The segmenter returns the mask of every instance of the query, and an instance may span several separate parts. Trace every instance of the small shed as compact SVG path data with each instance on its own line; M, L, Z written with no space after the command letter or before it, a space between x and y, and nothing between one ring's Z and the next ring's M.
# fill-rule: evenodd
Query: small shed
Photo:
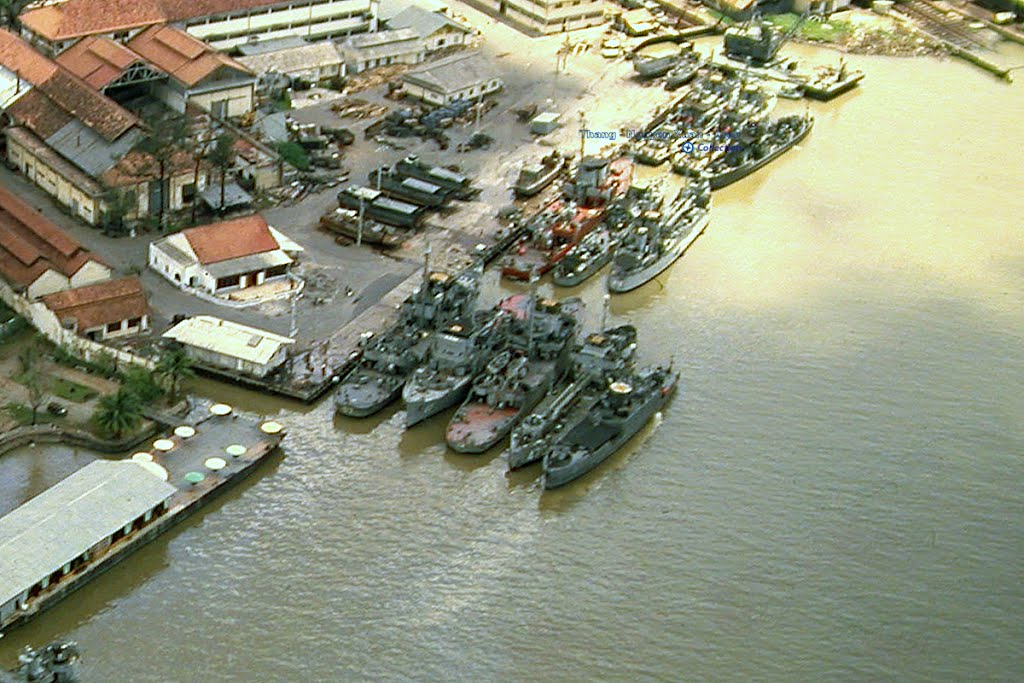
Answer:
M555 112L543 112L530 121L530 132L540 135L545 135L552 132L560 126L560 115Z

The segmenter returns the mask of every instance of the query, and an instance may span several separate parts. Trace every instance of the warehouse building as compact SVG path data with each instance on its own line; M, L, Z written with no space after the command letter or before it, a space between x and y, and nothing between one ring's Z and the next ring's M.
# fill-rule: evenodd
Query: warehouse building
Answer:
M173 283L184 289L194 289L217 295L288 278L293 259L289 254L301 251L300 247L270 226L258 214L188 229L151 243L149 249L149 266Z
M274 73L305 80L311 83L318 83L331 78L345 75L344 59L335 42L329 41L307 42L299 38L292 38L241 45L238 49L242 56L237 60L258 76Z
M150 473L136 462L96 460L0 519L0 629L22 610L29 609L33 600L45 592L57 589L86 565L99 559L114 545L141 532L169 508L169 499L179 490Z
M492 64L481 56L479 52L462 52L415 68L405 73L402 77L406 94L431 104L444 105L459 99L472 100L497 91L503 87L503 83Z
M184 320L167 331L162 337L177 341L183 345L187 354L200 363L216 368L224 369L254 377L263 378L286 362L288 347L295 343L294 339L270 332L210 316L201 315Z
M63 327L94 341L99 341L138 334L148 330L150 312L146 296L137 277L124 277L51 294L42 298L43 304L55 314Z
M418 64L425 59L425 50L423 42L414 30L408 29L380 31L376 33L355 35L348 38L338 45L345 59L346 66L348 73L358 73L371 68L393 64Z
M468 4L501 18L529 35L543 35L580 29L603 24L605 20L604 4L599 0L465 0Z
M411 29L423 41L427 55L442 49L465 44L466 38L473 30L438 11L431 11L415 5L410 5L387 20L388 27L392 29Z

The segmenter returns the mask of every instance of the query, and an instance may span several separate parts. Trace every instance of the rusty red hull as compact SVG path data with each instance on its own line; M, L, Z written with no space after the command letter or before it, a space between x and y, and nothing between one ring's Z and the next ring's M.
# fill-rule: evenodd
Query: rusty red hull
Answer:
M446 434L446 441L453 450L465 453L481 453L492 447L510 432L522 410L513 408L493 408L485 403L469 403L462 407L449 425Z

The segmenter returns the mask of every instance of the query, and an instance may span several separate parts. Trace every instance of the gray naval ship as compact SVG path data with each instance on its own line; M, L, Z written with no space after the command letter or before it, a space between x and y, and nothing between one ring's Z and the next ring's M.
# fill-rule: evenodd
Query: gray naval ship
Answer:
M576 336L581 302L575 297L561 302L532 296L527 319L519 322L517 333L513 334L509 348L491 359L484 371L474 382L468 396L451 419L446 431L446 441L453 450L464 453L482 453L498 443L544 396L568 368Z
M18 657L18 667L10 672L0 671L0 683L24 683L28 682L49 683L75 683L79 682L78 671L79 651L75 643L58 641L50 644L38 651L27 646Z
M681 191L673 202L661 210L644 210L638 217L634 226L621 241L614 257L612 270L607 281L609 291L616 293L628 292L648 282L674 263L707 227L710 217L711 195L710 184L706 179L692 183Z
M671 368L654 367L641 370L609 383L600 400L589 410L584 418L561 434L553 448L543 457L542 483L545 489L552 489L564 485L590 471L614 453L644 426L667 402L678 385L679 373Z
M505 306L513 297L508 297L492 311L474 311L467 320L454 323L431 336L429 360L414 371L402 389L402 395L406 408L406 428L410 427L464 400L473 380L482 372L487 362L507 346L516 313Z
M344 377L335 396L335 405L338 412L351 417L365 417L377 412L398 398L408 377L426 358L432 333L470 315L476 304L482 267L478 265L465 270L455 277L439 271L430 272L425 264L423 282L401 306L398 321L380 335L365 332L360 341L362 356L359 363Z
M553 269L552 280L556 286L571 287L581 284L598 272L611 261L615 247L618 243L619 237L608 224L602 224L582 239Z
M623 325L589 335L574 353L571 381L561 390L550 395L512 431L507 458L509 469L516 469L541 460L564 433L585 418L600 399L610 378L631 371L636 348L637 330L631 325Z

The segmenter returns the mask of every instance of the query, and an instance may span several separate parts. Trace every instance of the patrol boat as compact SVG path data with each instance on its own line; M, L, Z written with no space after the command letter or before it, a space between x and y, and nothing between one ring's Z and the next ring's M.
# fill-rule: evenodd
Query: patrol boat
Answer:
M608 279L608 290L614 293L623 293L641 286L662 272L675 262L705 229L709 222L711 198L710 184L706 181L698 181L683 189L672 203L664 211L647 210L642 213L635 228L624 237L615 254L612 271Z
M520 324L520 334L514 335L510 347L490 360L482 375L475 380L468 396L452 418L446 432L446 441L453 450L464 453L482 453L498 443L541 400L567 368L576 335L579 300L574 298L563 302L532 297L529 315Z
M507 458L509 469L516 469L542 459L561 435L585 417L601 397L608 378L631 370L636 348L636 329L631 325L624 325L589 335L575 352L571 381L560 391L550 395L512 431Z
M428 361L416 369L403 387L402 394L406 409L406 426L410 427L464 400L473 380L482 372L487 362L508 345L514 318L525 318L527 296L515 295L503 300L493 311L474 311L468 320L454 323L434 334L431 340Z
M671 368L647 368L610 382L601 398L580 421L564 432L543 459L542 485L546 489L552 489L566 484L595 468L615 452L643 427L655 414L663 408L677 387L679 374Z
M401 306L398 321L381 334L364 333L359 343L362 354L360 361L343 379L335 397L336 410L349 417L363 417L374 414L399 397L408 376L426 359L431 333L469 315L475 306L482 268L478 266L467 269L455 277L443 272L430 272L425 264L423 282Z
M730 145L728 151L713 160L700 175L708 179L712 190L720 189L754 172L780 156L803 140L813 127L813 116L788 115L770 122L757 122L755 126L745 131L740 139L740 144Z

